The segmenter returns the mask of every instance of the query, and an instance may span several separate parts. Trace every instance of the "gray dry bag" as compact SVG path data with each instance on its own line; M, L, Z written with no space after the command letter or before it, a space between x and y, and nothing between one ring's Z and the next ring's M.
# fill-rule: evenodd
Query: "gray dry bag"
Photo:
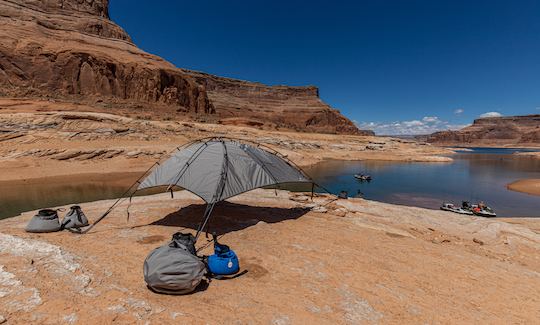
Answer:
M87 217L85 215L81 209L80 206L71 206L70 211L67 213L62 222L62 227L66 229L85 227L89 225Z
M196 254L195 247L195 238L190 234L175 233L171 242L166 245L157 248L148 255L144 263L144 279L150 289L156 292L171 294L186 294L194 291L201 281L206 273L206 266Z
M38 214L32 217L32 218L27 225L25 229L27 232L36 233L55 232L60 230L61 228L58 215L56 210L48 209L42 209L44 210L39 210Z

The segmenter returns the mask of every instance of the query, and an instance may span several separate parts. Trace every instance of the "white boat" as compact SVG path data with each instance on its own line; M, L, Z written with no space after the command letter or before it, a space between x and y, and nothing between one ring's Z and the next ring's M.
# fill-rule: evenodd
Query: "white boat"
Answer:
M489 207L482 204L476 204L471 206L473 207L471 208L472 212L475 215L485 217L496 217L496 213Z
M443 203L443 204L440 208L441 210L448 211L460 214L471 215L473 215L473 212L470 210L466 209L462 207L458 207L451 203Z
M354 177L359 180L364 181L371 181L371 179L372 179L370 175L359 174L355 174Z

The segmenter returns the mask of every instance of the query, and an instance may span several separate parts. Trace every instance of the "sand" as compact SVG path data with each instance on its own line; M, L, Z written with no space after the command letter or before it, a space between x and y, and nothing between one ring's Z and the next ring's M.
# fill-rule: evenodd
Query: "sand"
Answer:
M540 196L540 179L523 179L511 183L507 185L507 188L514 191Z
M531 152L519 152L513 153L516 155L535 158L537 159L540 159L540 151L533 151ZM537 147L536 149L538 149Z

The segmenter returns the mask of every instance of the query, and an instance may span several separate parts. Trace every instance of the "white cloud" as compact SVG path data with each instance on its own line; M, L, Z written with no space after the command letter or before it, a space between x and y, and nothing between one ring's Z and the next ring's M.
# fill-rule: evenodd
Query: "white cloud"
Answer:
M497 112L487 112L485 113L480 115L481 118L496 117L501 117L502 115L501 113Z
M450 124L449 122L440 120L437 116L427 116L419 120L384 122L367 122L356 124L361 129L367 129L372 130L379 135L408 135L431 134L431 133L443 130L450 130L461 129L467 125Z
M464 111L465 110L461 108L457 108L459 109L454 110L454 114L459 115L463 113Z
M422 122L417 120L414 120L410 121L404 121L401 123L407 127L417 127L422 126L425 124Z
M536 107L536 110L540 110L540 107Z
M436 123L440 122L439 118L435 116L427 116L423 118L422 121L428 123Z

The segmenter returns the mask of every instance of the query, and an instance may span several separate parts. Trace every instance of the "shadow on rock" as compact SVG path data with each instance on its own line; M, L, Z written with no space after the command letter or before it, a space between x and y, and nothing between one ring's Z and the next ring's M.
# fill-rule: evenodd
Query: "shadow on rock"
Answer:
M196 293L205 291L209 288L210 282L204 279L197 285L197 286L194 291L186 293L179 294L159 292L160 291L155 291L152 287L148 286L147 287L149 290L156 294L165 295L176 295L180 296L196 294Z
M254 225L261 221L267 223L275 223L287 220L297 219L307 213L310 209L297 208L261 207L225 202L217 203L209 221L209 231L221 235L227 233L244 229ZM157 225L175 227L181 227L193 229L197 229L202 219L206 206L205 204L192 204L177 211L169 214L161 219L150 224Z

